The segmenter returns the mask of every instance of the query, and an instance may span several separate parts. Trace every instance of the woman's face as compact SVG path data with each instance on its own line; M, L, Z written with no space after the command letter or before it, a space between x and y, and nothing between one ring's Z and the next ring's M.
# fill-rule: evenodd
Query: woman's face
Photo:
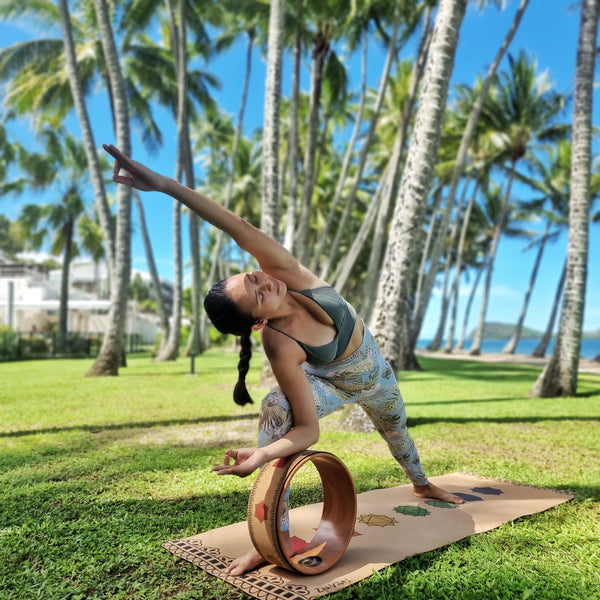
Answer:
M228 278L224 288L241 310L250 314L258 320L267 320L274 317L281 306L287 292L287 288L283 282L272 277L261 271L238 274Z

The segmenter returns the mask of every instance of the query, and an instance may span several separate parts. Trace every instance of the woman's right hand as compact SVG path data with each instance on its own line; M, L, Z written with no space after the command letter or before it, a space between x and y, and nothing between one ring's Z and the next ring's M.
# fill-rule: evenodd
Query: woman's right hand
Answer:
M118 183L131 186L141 191L162 191L165 181L165 177L159 174L140 163L129 158L113 145L104 144L103 147L105 151L115 158L115 163L113 171L113 180Z

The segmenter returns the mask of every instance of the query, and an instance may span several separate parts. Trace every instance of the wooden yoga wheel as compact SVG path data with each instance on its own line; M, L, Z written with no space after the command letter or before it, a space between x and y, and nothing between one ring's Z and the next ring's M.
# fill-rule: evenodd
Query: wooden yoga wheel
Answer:
M251 491L248 506L248 523L251 539L257 551L269 562L286 569L306 574L319 574L332 567L344 553L354 532L357 507L355 487L351 475L341 460L328 452L304 451L289 457L271 460L262 467ZM302 466L311 461L319 473L323 490L323 507L320 522L311 540L299 552L290 551L292 546L289 531L281 532L281 510L285 495L292 479Z

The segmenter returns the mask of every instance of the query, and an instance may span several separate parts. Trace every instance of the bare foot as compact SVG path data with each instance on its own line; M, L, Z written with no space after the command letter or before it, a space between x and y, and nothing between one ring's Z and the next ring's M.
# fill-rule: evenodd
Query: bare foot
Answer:
M265 560L257 551L253 549L246 554L239 558L234 560L225 571L227 573L236 576L241 575L256 568L261 564L265 562Z
M433 483L429 482L424 486L418 486L414 485L414 495L421 498L430 498L456 504L464 504L464 499L445 490L436 486Z

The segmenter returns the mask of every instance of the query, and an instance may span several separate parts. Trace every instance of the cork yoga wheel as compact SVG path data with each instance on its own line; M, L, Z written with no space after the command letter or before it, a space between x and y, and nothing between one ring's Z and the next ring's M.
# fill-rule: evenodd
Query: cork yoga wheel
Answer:
M251 539L257 551L269 562L283 568L305 574L319 574L330 568L341 558L353 536L357 509L356 493L351 475L341 460L328 452L304 451L289 457L273 460L263 465L251 491L248 506L248 524ZM281 512L286 492L294 476L308 462L312 462L320 476L323 493L323 506L320 522L313 536L301 550L293 552L289 531L281 531Z

